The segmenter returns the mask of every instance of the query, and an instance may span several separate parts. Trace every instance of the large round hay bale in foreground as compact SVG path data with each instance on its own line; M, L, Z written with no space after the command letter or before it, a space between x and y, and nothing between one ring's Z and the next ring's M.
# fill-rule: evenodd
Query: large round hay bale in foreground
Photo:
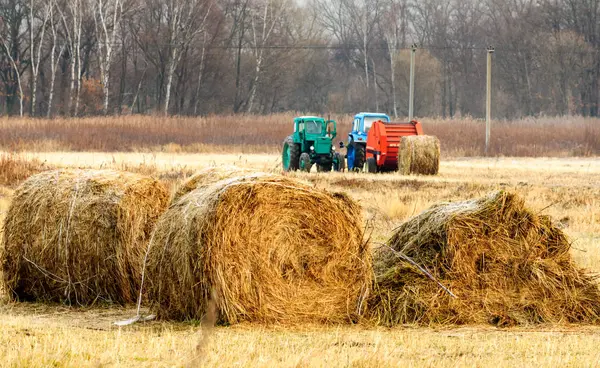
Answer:
M211 305L215 307L218 321L227 324L248 321L269 323L340 322L354 320L362 313L372 278L370 252L363 236L361 208L345 194L331 194L285 177L265 174L255 174L221 181L192 191L174 203L158 222L149 250L147 263L148 297L160 318L181 320L202 318Z
M392 325L401 323L442 324L490 323L502 326L548 322L590 323L600 321L600 293L595 280L577 267L570 256L570 243L561 230L554 226L548 217L539 215L526 207L523 200L515 194L499 191L477 200L436 205L400 226L389 241L375 253L374 262L376 285L370 304L371 316L379 324ZM427 277L416 265L426 270L458 298L453 297L439 285ZM416 262L411 264L403 255Z
M13 299L27 301L49 301L80 305L88 305L98 302L126 303L135 301L138 294L144 255L155 222L168 205L169 193L161 183L151 178L129 173L106 170L59 170L44 172L31 177L16 189L4 223L4 237L0 251L4 287Z
M398 171L404 175L414 174L427 175L437 175L439 171L440 153L440 143L438 138L434 136L423 135L415 136L406 136L402 137L398 154Z
M222 180L237 177L246 174L252 173L257 171L249 169L226 165L228 166L218 166L205 168L195 173L185 180L177 189L173 197L173 201L175 201L184 195L198 188L207 186Z

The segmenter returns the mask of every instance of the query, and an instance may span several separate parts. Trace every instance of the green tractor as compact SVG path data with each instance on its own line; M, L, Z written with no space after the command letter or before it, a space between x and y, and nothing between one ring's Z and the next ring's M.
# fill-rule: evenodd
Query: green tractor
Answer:
M317 172L342 171L345 165L344 159L339 152L335 152L335 146L332 144L337 132L337 125L335 121L313 116L303 116L294 118L294 133L286 138L283 144L282 157L282 162L284 171L294 171L298 170L309 172L314 164L317 164Z

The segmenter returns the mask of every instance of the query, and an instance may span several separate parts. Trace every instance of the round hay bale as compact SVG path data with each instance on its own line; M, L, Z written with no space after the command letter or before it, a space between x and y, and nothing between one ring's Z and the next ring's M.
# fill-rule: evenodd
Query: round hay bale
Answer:
M434 136L423 135L415 136L403 136L400 143L400 148L398 152L398 171L404 175L416 174L425 175L437 175L439 171L440 151L440 143L438 138Z
M218 166L216 167L212 167L206 168L197 172L185 180L177 189L173 197L173 201L175 201L186 194L200 187L204 187L222 180L231 178L246 174L249 174L255 172L254 170L232 166Z
M222 181L193 190L174 203L158 222L148 253L146 271L148 283L148 297L160 318L181 320L202 318L211 304L216 307L216 318L222 323L229 324L245 321L285 323L308 322L342 322L356 319L362 312L371 281L371 261L368 246L363 239L361 208L346 195L317 190L300 182L281 176L265 174L257 174Z
M443 324L489 323L502 326L549 322L597 322L600 318L600 292L594 278L588 275L575 265L569 253L570 242L558 227L554 226L548 217L538 215L526 207L523 200L516 194L500 191L476 200L436 205L400 226L385 246L375 251L374 262L376 286L369 304L370 316L379 324L392 325L400 323ZM455 294L455 299L415 266L398 255L407 256Z
M0 251L0 258L5 288L14 300L63 302L68 304L89 305L98 301L124 303L135 301L138 293L144 254L156 220L168 205L169 193L163 184L151 178L130 173L107 170L58 170L44 172L31 177L16 189L4 223L4 237Z

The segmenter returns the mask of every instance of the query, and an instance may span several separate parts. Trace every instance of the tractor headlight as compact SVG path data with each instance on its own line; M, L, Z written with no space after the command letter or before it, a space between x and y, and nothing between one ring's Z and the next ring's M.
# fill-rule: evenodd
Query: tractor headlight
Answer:
M332 145L332 151L335 151L336 150L335 146Z
M314 151L314 146L310 146L310 150L313 151Z

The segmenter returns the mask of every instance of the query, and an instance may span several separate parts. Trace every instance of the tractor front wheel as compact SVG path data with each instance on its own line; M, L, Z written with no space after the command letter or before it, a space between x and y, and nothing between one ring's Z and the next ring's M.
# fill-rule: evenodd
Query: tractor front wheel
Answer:
M284 171L294 171L298 170L299 166L300 150L300 146L294 143L292 136L288 136L284 141L283 145L282 154L282 165Z
M299 159L299 168L301 171L310 172L312 165L310 158L310 155L307 153L301 153Z

